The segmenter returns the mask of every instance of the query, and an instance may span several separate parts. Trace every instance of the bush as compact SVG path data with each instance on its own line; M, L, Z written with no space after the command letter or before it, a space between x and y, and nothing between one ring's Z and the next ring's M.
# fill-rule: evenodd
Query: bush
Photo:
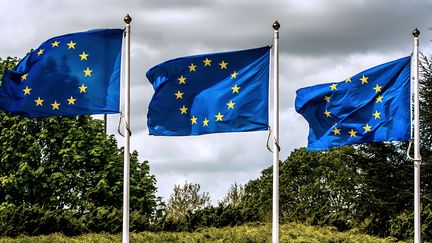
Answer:
M53 210L47 210L40 206L27 207L22 205L18 207L9 207L0 209L0 235L15 236L24 234L25 235L41 235L50 234L56 232L62 232L67 235L74 235L82 233L83 231L81 219L76 217L71 211Z
M390 220L390 235L399 239L412 239L414 236L414 218L413 211L411 210L409 211L405 211L400 214L396 217ZM432 205L428 205L421 209L421 231L422 240L426 242L432 241Z
M90 212L84 214L80 214L71 210L65 209L47 209L38 205L30 207L22 205L18 207L14 206L0 207L0 236L10 236L27 235L31 236L38 235L45 235L55 233L61 233L68 236L72 236L87 233L98 233L103 232L112 234L121 232L122 228L122 210L114 207L100 207L96 208ZM133 232L138 232L150 229L150 224L149 217L140 211L130 211L130 230Z

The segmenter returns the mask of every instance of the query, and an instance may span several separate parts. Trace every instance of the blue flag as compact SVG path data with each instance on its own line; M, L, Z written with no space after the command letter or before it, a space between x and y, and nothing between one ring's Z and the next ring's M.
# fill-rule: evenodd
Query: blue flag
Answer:
M269 60L270 46L254 49L201 55L179 58L162 63L150 69L147 73L147 77L155 89L155 93L149 105L148 118L149 133L153 135L170 136L179 136L196 135L212 133L268 130L268 96Z
M46 41L22 59L20 63L11 71L5 72L0 89L0 109L32 118L34 117L115 113L119 113L119 101L121 50L123 29L112 29L110 30L98 30L69 34L52 38Z
M410 57L405 57L364 71L339 83L322 84L297 90L295 105L296 110L309 122L308 150L321 150L344 145L383 141L405 141L410 139Z

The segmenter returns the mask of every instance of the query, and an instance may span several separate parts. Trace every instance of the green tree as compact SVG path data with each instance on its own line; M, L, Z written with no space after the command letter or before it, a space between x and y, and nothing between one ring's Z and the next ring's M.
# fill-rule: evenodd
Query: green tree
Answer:
M178 220L184 219L188 216L198 211L210 206L210 197L207 191L200 194L200 185L195 183L188 183L187 181L182 185L175 185L173 191L168 201L167 206L166 212L168 217Z
M404 238L412 234L406 228L412 229L413 191L413 162L407 158L406 153L409 143L397 142L383 142L335 148L330 150L314 152L307 152L303 149L294 150L286 161L280 162L280 208L282 219L289 221L304 221L314 224L330 224L336 226L340 229L358 228L368 233L384 236L391 235ZM430 228L430 212L432 196L432 169L431 165L432 155L432 112L430 108L432 104L432 67L431 58L423 57L420 82L421 142L422 165L421 178L422 208L424 208L422 219L425 235L429 237L426 231ZM260 220L271 220L272 167L264 170L259 178L246 184L245 189L245 206L249 212L256 212Z
M218 203L226 207L227 206L229 205L236 206L240 205L245 195L245 190L244 186L235 182L235 183L231 185L226 196Z
M101 208L112 208L111 212L116 212L117 217L121 219L121 210L113 210L122 208L123 170L123 148L118 148L117 142L114 135L105 135L102 121L94 119L90 116L51 117L30 119L0 111L0 176L0 211L13 207L23 206L28 208L33 206L42 207L47 210L68 210L80 215L84 215L94 212L106 212ZM149 163L145 161L139 162L138 154L135 150L130 157L131 179L131 190L130 205L131 211L139 211L142 216L149 218L153 216L156 205L156 179L150 172ZM8 58L0 62L0 71L11 69L17 62L17 58Z

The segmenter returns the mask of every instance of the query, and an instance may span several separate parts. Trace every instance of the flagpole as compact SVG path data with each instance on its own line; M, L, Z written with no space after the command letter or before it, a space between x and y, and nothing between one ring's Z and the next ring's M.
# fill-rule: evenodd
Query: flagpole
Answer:
M107 133L107 114L104 114L104 131L106 135Z
M125 33L125 52L126 50L125 59L125 101L124 116L125 122L124 149L124 163L123 198L123 222L122 243L129 243L129 205L130 183L130 24L132 19L128 14L124 19L126 24Z
M420 168L421 160L420 151L419 118L420 114L419 109L419 79L418 81L419 53L418 49L419 47L419 38L420 32L416 27L412 33L414 37L414 47L412 60L413 64L412 71L412 78L414 83L413 87L414 99L414 121L413 119L414 127L414 243L421 243L421 216L420 209L421 205L420 200Z
M276 20L273 24L274 33L273 56L273 76L274 80L273 85L274 85L273 92L273 135L274 139L272 147L273 155L273 195L272 218L272 243L279 243L279 148L279 94L279 73L278 69L279 63L279 49L278 45L279 41L279 31L280 25Z

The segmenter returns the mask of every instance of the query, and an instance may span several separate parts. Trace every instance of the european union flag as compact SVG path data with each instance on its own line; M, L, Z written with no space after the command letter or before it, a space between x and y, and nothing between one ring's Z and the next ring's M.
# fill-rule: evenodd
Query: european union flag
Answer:
M247 50L200 55L179 58L162 63L150 69L147 73L147 77L155 89L155 93L149 105L148 118L149 131L151 135L173 136L196 135L212 133L251 131L264 130L268 129L268 96L269 60L270 46Z
M25 116L30 117L117 113L119 109L120 72L122 37L123 29L111 29L109 30L96 30L69 34L52 38L46 41L33 51L23 58L13 71L5 72L0 89L0 109Z
M405 141L410 139L410 57L405 57L364 71L339 83L322 84L297 90L295 105L297 112L303 115L309 124L308 150L320 150L343 145L383 141Z

